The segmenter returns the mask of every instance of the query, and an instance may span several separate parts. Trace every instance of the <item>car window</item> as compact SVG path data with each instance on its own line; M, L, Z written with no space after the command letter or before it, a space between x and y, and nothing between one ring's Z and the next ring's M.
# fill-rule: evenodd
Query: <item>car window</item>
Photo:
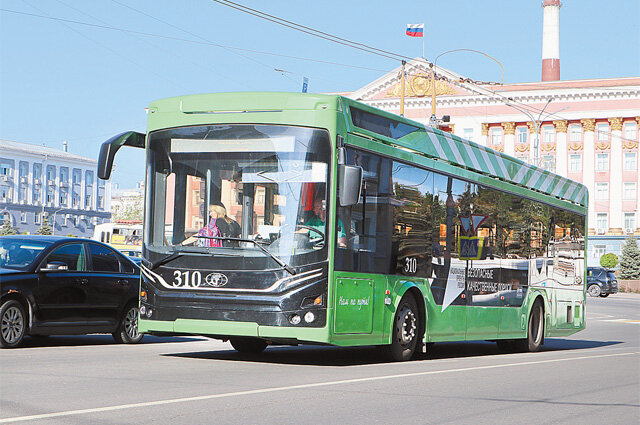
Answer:
M136 273L136 271L134 265L129 262L129 261L122 258L120 258L120 260L123 272L131 274Z
M83 245L82 243L71 243L55 249L47 258L46 263L59 262L66 264L69 271L83 271L87 270L86 263L86 257Z
M607 277L611 280L617 280L614 272L607 272Z
M112 272L120 272L120 264L116 252L104 246L95 244L89 244L93 267L93 271Z
M0 268L6 268L17 269L19 270L27 268L37 257L43 250L51 244L50 242L45 242L8 238L0 238Z

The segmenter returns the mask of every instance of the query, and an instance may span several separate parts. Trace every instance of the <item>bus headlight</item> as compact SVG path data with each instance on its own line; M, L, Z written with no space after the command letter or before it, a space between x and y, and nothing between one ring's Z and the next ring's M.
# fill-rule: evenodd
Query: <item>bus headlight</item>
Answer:
M313 312L309 311L304 316L304 318L305 322L310 323L314 321L315 320L315 316Z
M145 306L143 304L141 307L140 305L139 312L141 317L145 315L146 314L146 310L147 310Z
M294 325L298 325L301 321L301 317L297 314L293 314L289 319L290 323Z

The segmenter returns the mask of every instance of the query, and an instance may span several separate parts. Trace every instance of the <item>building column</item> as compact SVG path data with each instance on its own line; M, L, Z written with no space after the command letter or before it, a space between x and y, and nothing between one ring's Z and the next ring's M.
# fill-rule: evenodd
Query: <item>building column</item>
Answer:
M623 166L622 143L622 132L623 118L608 118L610 124L611 132L611 162L609 186L610 193L609 214L610 229L613 233L622 234L623 222L623 213L622 209L623 197Z
M528 136L529 144L529 163L535 166L539 165L537 164L533 164L534 160L535 156L536 158L535 151L535 145L536 137L535 126L534 122L529 121L531 122L527 122L527 125L529 129L529 138Z
M567 120L558 120L553 122L556 132L556 173L564 177L566 177L568 173L567 154Z
M515 122L502 122L501 125L504 130L504 153L511 156L515 156Z
M482 123L481 126L481 136L482 134L481 140L481 144L485 146L488 146L488 123Z
M595 191L594 192L595 184L594 182L595 178L595 119L582 119L581 121L583 128L583 183L587 188L589 192L588 224L590 229L596 229L596 217L594 205Z

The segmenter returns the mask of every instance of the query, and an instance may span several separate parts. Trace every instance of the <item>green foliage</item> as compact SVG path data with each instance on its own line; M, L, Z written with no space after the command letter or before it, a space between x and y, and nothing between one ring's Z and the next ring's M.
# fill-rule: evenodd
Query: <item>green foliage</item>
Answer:
M600 259L600 265L605 268L611 269L616 267L617 266L619 262L618 258L615 254L611 253L607 253L603 255L602 255Z
M622 279L626 279L633 280L640 279L640 250L636 238L632 236L626 239L625 243L622 249L622 254L620 262L620 273L619 277Z
M15 235L19 233L17 229L11 225L11 224L10 220L5 220L3 224L0 228L0 236L11 235Z
M36 234L43 235L52 235L53 233L53 229L46 218L45 218L41 226L36 232Z
M67 236L68 237L75 237L72 233L68 233Z

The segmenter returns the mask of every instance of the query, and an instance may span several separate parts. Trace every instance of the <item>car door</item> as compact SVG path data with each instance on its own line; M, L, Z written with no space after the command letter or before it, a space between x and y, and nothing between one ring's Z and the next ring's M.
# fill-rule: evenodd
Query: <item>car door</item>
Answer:
M82 242L73 242L54 248L41 264L38 272L38 286L34 292L36 320L44 326L77 327L86 324L88 317L88 289L89 277L87 267L87 256ZM46 264L54 264L67 267L54 270L45 270Z
M121 263L120 256L112 249L104 245L93 243L87 243L91 261L91 275L89 285L89 296L90 302L89 319L93 325L105 331L113 331L119 320L120 311L124 306L132 284L136 279L132 277L131 273L126 273Z

